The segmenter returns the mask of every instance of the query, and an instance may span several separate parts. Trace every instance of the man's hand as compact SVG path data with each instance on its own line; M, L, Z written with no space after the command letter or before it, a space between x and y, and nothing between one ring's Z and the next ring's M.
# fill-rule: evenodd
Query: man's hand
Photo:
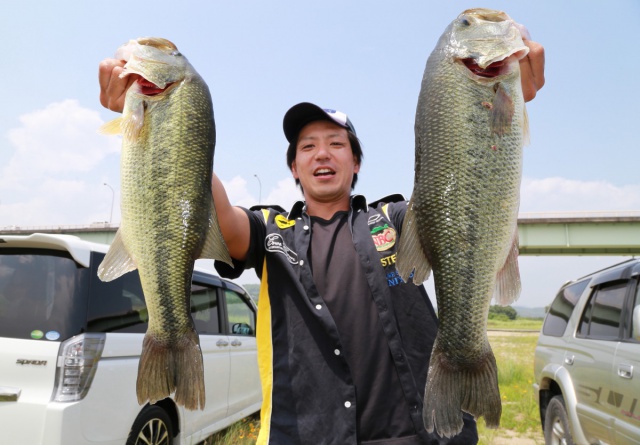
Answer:
M543 46L535 42L529 40L523 39L525 45L529 47L530 51L526 57L520 60L521 80L524 100L529 101L536 97L537 91L543 87L545 82L544 74L545 56Z
M126 91L140 76L131 74L123 78L119 77L126 62L122 60L112 59L104 59L99 65L100 102L105 108L117 112L122 112L124 107Z

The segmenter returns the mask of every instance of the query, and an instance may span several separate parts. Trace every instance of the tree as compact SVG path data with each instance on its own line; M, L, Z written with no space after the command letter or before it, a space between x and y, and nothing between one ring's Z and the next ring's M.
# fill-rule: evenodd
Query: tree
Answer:
M517 317L517 312L514 308L510 306L506 306L492 305L489 309L489 318L491 319L496 318L500 318L500 315L506 316L507 319L511 320L515 320Z

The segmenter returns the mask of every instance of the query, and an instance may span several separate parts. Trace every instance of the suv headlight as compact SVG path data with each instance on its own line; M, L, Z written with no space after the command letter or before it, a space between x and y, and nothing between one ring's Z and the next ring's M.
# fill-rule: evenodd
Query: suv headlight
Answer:
M87 334L76 336L62 343L60 347L60 353L57 363L57 371L56 386L54 390L54 401L63 402L78 401L85 397L89 389L104 347L105 334Z

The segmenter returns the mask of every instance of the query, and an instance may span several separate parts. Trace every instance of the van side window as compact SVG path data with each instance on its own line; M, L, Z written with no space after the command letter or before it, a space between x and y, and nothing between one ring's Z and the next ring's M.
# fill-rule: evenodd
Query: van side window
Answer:
M620 321L627 291L627 281L613 284L607 284L600 286L593 292L580 321L578 329L578 337L587 338L606 340L615 340L619 339L620 333Z
M127 273L110 282L103 282L97 276L97 272L92 274L89 295L88 320L88 331L93 332L114 332L143 333L147 331L148 315L137 269ZM92 261L92 267L96 267L103 259L94 257ZM102 254L93 254L102 256Z
M197 283L192 283L191 292L191 313L196 329L199 334L221 334L219 319L219 308L217 292L215 287Z
M255 336L255 314L252 309L239 294L226 288L225 293L229 323L229 331L232 335Z
M546 335L559 337L563 336L574 308L580 297L588 284L589 280L585 280L575 283L560 290L553 302L545 319L543 329L543 334Z

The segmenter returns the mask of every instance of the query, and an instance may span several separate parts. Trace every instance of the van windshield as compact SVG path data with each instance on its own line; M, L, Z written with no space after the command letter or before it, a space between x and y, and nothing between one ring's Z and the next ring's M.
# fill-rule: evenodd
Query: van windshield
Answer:
M86 321L87 304L86 299L86 289L88 285L89 275L88 269L79 265L65 252L48 250L20 249L1 249L0 254L0 337L7 337L23 339L43 339L55 341L61 341L82 332Z

